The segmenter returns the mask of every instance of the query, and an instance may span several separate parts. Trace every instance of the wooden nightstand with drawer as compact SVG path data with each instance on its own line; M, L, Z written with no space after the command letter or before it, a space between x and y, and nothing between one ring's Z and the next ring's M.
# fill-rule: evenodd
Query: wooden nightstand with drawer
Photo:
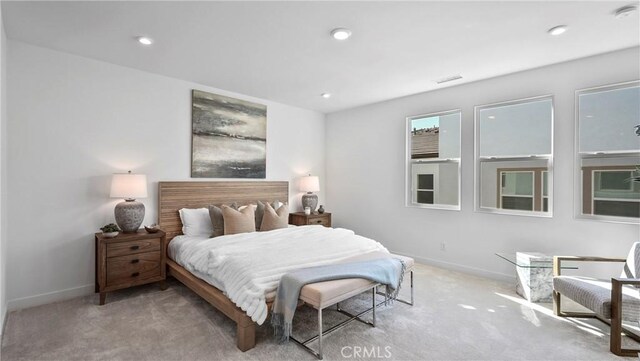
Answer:
M162 289L166 289L165 281L166 277L166 253L165 246L166 238L164 232L148 233L143 229L135 233L122 233L113 238L106 238L100 233L95 233L95 255L96 259L95 282L95 292L100 294L100 305L104 305L106 298L106 293L130 287L159 281Z
M318 213L307 215L303 212L296 212L294 213L290 213L289 218L289 224L301 226L304 225L322 225L326 227L331 227L331 213L326 212L321 214Z

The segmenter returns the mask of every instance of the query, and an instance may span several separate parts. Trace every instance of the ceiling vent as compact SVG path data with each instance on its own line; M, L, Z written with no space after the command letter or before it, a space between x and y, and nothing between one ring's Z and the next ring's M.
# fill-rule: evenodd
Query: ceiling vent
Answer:
M458 74L459 75L455 75L443 78L436 80L436 83L440 84L457 80L462 79L462 76Z

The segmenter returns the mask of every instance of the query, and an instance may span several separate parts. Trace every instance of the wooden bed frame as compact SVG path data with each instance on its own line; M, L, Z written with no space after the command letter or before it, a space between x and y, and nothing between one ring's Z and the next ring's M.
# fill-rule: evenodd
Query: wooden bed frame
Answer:
M182 181L180 182L158 182L159 195L158 206L159 227L166 232L167 247L175 236L182 234L182 225L178 211L182 208L199 208L211 205L230 204L235 202L239 205L254 203L258 200L272 202L276 200L288 202L289 184L285 181L219 181L212 182ZM167 274L174 277L232 320L237 323L237 347L243 352L255 347L255 334L256 324L220 290L195 276L171 259L167 257Z

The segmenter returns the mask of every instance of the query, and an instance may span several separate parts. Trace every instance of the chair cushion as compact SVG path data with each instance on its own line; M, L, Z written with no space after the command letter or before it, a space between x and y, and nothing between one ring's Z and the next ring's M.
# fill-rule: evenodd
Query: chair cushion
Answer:
M601 317L607 319L611 319L611 282L607 280L602 280L584 277L570 276L556 276L553 280L553 284L554 290L587 308L594 312ZM631 287L623 286L622 307L622 318L626 320L638 320L640 316L640 295L638 289Z

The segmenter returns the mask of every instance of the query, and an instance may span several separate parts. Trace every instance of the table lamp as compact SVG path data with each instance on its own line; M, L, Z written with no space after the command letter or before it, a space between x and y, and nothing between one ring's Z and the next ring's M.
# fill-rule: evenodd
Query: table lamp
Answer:
M318 202L318 198L316 194L312 194L320 190L319 183L319 179L317 176L313 176L309 175L301 178L300 183L300 190L307 193L302 196L302 202L303 208L308 207L310 208L311 212L315 212Z
M111 198L124 198L124 201L117 204L114 211L117 224L124 233L133 233L137 232L144 219L145 213L145 205L135 200L138 198L147 198L147 182L146 175L140 174L132 174L130 170L127 174L113 174L110 195Z

